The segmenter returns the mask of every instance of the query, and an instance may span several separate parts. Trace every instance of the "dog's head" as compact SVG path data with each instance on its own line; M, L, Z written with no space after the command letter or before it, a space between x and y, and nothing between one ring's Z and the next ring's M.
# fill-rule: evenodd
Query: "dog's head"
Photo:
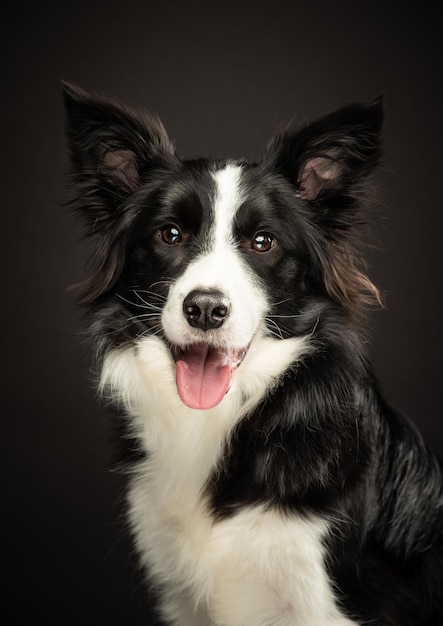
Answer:
M73 204L86 219L89 234L95 237L94 269L82 287L82 297L91 317L91 330L103 350L142 340L146 336L160 337L176 364L178 393L184 402L192 408L208 408L220 403L231 383L232 373L241 363L251 346L267 336L281 342L313 331L323 307L330 305L350 316L360 308L360 304L377 293L367 278L360 272L354 250L354 235L367 189L366 180L380 159L381 100L350 105L299 130L288 129L272 139L261 161L181 160L158 118L131 110L99 97L94 97L73 86L64 85L74 184Z

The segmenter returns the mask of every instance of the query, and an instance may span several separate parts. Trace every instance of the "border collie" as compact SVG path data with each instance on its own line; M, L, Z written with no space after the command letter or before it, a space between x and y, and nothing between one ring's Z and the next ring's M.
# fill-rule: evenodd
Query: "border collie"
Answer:
M72 201L96 241L92 272L80 287L87 328L96 359L100 390L116 406L129 468L128 519L143 567L160 592L160 613L165 623L178 626L436 626L443 623L443 505L442 466L410 423L385 402L367 356L364 312L379 293L361 269L358 234L371 193L370 175L379 163L383 112L381 100L351 104L300 129L288 128L273 138L260 161L179 158L159 119L66 84L64 90L72 167Z

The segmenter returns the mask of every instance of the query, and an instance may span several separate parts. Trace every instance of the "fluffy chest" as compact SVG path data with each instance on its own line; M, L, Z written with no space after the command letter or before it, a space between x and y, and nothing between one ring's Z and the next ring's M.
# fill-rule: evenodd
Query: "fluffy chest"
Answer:
M148 453L147 459L135 469L128 496L130 523L141 560L153 578L168 590L167 610L182 616L177 623L186 626L211 626L220 624L232 626L284 626L288 625L307 626L352 624L339 613L324 564L324 540L329 531L328 521L317 516L284 515L263 505L240 507L235 516L219 520L213 517L208 506L208 478L217 470L235 426L275 377L274 367L282 368L282 345L287 348L286 360L293 359L295 344L280 344L278 355L272 355L272 342L257 373L251 366L245 380L238 379L224 401L209 411L196 411L184 407L174 392L174 379L167 359L151 359L157 343L149 339L149 359L140 351L127 354L124 363L116 361L112 368L115 376L119 371L122 396L132 413L134 428ZM153 376L156 386L148 384Z
M328 521L316 516L305 517L283 515L262 505L243 507L232 517L222 520L214 520L206 509L204 498L196 499L191 507L191 486L185 493L179 489L166 491L154 474L155 462L142 468L133 483L129 494L130 510L129 514L137 546L143 563L155 581L160 581L168 599L164 606L165 615L176 613L181 616L178 623L184 626L319 626L351 626L351 622L340 612L324 564L325 549L323 542L329 531Z

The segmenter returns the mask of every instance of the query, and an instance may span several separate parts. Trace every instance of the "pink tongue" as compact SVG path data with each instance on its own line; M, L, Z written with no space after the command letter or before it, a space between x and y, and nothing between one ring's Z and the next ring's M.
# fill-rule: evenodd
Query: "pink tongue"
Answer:
M203 344L199 344L184 353L176 365L176 382L179 395L184 404L193 409L209 409L220 403L228 390L231 378L231 369L227 362L226 354L219 350L210 348Z

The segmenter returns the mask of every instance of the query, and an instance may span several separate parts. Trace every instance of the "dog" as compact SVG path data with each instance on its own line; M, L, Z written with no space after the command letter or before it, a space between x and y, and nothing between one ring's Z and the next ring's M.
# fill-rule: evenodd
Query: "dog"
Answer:
M94 240L93 268L79 289L88 336L96 360L99 391L115 405L128 472L128 522L142 566L159 593L159 612L165 624L180 626L436 626L443 623L443 497L442 464L408 420L393 410L385 399L367 356L366 311L380 296L361 263L361 226L374 199L372 174L381 162L383 100L349 104L297 130L292 124L272 138L260 161L180 158L158 117L63 83L71 166L71 202Z

